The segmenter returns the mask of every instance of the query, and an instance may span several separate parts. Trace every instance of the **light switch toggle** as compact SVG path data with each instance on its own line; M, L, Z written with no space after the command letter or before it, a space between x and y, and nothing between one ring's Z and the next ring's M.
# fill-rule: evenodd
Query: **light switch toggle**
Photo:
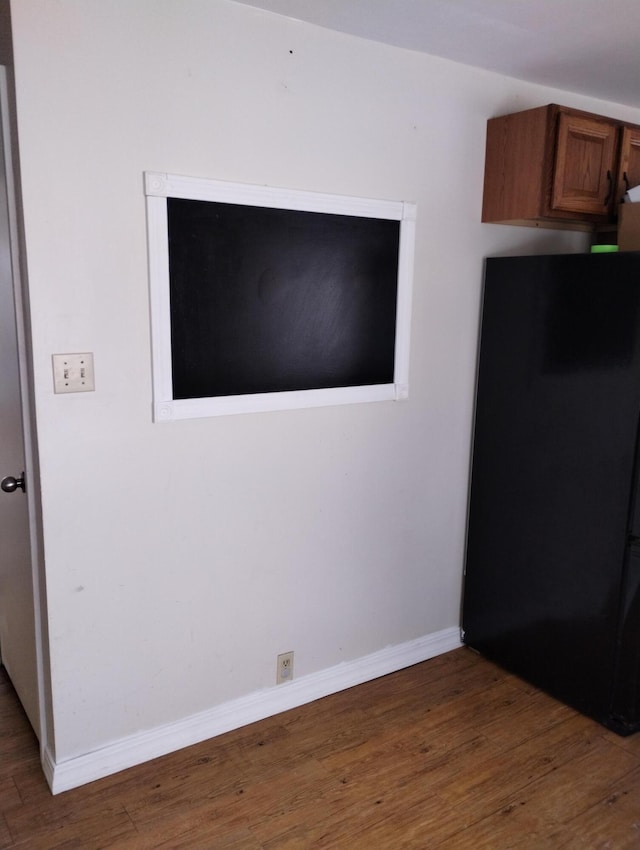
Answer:
M71 353L69 354L56 354L52 355L54 386L54 393L68 393L94 391L95 387L93 353Z

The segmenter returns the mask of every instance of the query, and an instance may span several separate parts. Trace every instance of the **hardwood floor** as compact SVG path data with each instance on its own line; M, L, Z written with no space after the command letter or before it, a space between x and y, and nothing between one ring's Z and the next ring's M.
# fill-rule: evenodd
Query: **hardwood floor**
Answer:
M640 847L640 734L622 739L463 648L412 667L54 797L48 790L39 765L37 744L3 670L0 674L0 849L57 850L138 850L308 850L312 848L446 850L619 850Z

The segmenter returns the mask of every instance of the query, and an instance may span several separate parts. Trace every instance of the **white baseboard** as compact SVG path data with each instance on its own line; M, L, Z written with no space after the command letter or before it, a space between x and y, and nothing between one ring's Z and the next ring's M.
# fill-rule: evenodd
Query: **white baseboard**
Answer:
M41 751L41 765L46 779L49 786L54 794L54 784L55 762L47 745Z
M265 718L418 663L461 646L459 627L453 627L402 644L386 648L370 655L305 676L286 684L264 689L178 721L121 739L98 750L57 763L48 750L43 753L42 765L52 793L56 794L84 784Z

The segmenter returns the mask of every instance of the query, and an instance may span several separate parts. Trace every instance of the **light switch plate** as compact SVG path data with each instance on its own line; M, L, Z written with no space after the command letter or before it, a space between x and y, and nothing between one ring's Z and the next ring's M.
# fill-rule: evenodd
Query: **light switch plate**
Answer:
M70 353L68 354L52 354L54 385L54 393L67 393L95 391L93 353Z

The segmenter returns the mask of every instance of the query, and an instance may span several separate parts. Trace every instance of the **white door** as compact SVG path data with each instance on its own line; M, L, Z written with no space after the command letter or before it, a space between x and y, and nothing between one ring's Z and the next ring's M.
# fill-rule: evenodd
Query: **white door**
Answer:
M24 479L25 454L20 373L19 324L23 314L16 314L16 302L20 305L19 292L13 290L18 284L19 268L17 254L16 214L11 159L6 77L5 69L0 67L0 392L0 477L3 481L3 488L0 492L0 656L35 731L39 735L38 687L34 593L31 559L28 499L23 490L7 478Z

